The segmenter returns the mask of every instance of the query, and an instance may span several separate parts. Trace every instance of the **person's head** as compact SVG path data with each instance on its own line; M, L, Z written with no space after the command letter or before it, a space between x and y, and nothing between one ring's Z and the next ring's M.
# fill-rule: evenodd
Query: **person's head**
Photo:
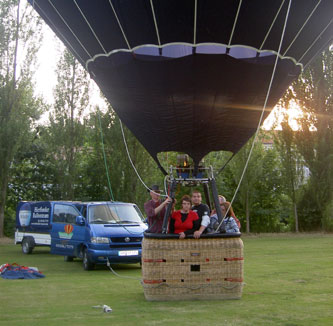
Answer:
M196 190L195 189L192 193L191 200L193 205L200 205L202 200L202 197L200 191Z
M153 201L158 201L160 197L160 190L158 185L152 185L150 189L148 190Z
M227 217L232 217L233 213L234 215L233 210L231 206L231 203L226 201L227 202L225 202L221 204L220 204L223 218L226 214L226 218ZM227 216L226 213L227 211L228 211Z
M218 197L220 205L225 202L226 202L226 198L224 196L220 195L218 195Z
M191 209L191 199L188 195L184 195L181 200L182 211L187 212Z

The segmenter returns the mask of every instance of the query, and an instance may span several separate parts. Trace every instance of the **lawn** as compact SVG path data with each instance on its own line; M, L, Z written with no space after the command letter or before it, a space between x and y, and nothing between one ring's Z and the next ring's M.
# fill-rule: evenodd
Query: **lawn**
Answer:
M143 291L139 280L141 273L139 265L117 265L113 267L121 277L116 276L103 266L88 272L83 270L81 261L65 262L62 257L49 254L49 248L36 248L32 255L22 255L20 246L9 244L0 244L0 265L4 263L16 263L27 266L36 266L47 276L43 279L33 280L5 280L0 277L0 325L18 325L22 326L55 325L168 325L282 325L286 326L307 325L333 325L333 235L323 234L312 234L290 235L275 235L244 236L245 276L245 284L242 300L224 301L188 301L166 302L147 302L144 298ZM107 314L91 306L106 304L113 309L113 313Z

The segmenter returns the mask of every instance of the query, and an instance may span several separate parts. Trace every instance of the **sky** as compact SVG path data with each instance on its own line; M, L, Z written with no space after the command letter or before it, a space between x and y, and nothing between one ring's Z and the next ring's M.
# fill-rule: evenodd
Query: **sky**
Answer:
M43 38L43 43L38 53L38 67L35 75L36 89L36 95L42 95L49 104L53 103L53 89L56 84L56 76L55 71L58 58L59 51L64 48L60 42L49 28L46 25L43 30L44 37Z
M35 91L35 95L42 95L44 99L48 104L54 104L53 89L55 88L57 81L57 77L55 72L59 56L64 49L65 48L63 44L56 36L50 28L46 25L44 25L42 33L43 33L43 40L39 51L37 57L37 62L38 66L34 78L36 85ZM98 87L92 79L92 90L90 96L90 103L93 107L96 105L105 106L104 99L100 96Z

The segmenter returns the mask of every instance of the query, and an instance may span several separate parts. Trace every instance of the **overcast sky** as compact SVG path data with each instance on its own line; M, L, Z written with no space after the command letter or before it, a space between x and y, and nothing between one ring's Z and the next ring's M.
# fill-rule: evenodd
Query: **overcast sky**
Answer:
M38 66L35 75L35 80L36 84L35 93L37 95L42 95L46 102L50 104L54 103L53 90L56 85L57 79L55 71L58 62L58 58L61 53L64 49L64 45L57 37L49 27L45 24L43 31L43 41L41 45L40 49L38 53ZM92 106L98 105L105 106L105 103L99 94L99 90L96 84L92 80L92 90L90 96L90 102Z

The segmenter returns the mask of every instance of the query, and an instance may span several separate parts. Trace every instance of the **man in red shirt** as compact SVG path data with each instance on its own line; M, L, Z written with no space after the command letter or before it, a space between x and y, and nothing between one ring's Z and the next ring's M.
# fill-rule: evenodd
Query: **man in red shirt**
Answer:
M144 209L148 219L148 223L149 227L146 232L155 233L161 233L162 229L163 221L166 209L166 206L173 200L168 196L163 202L160 198L160 190L158 185L152 185L152 187L148 190L152 199L148 201L144 204Z

